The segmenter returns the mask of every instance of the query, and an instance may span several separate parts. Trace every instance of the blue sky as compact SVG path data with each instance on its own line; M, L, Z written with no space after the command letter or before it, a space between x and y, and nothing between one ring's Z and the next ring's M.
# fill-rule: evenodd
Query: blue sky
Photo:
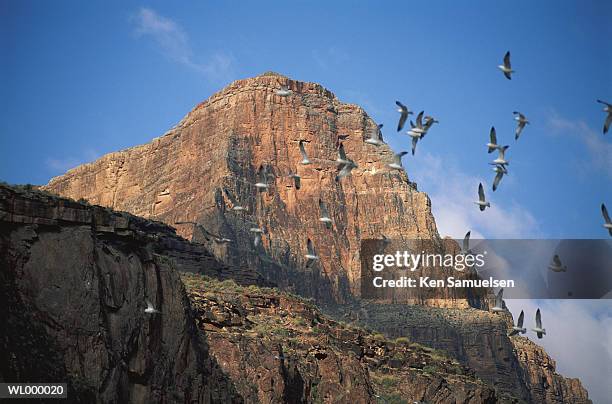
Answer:
M574 238L607 238L599 208L604 201L612 211L612 131L605 137L601 131L605 116L596 98L612 101L612 1L514 2L510 5L487 1L453 2L387 2L382 6L367 2L335 2L295 1L290 8L283 2L140 2L118 1L96 3L0 0L0 181L41 184L79 163L90 161L106 153L147 142L169 129L197 104L233 80L273 70L298 80L319 82L334 92L342 101L361 104L375 121L385 124L385 139L397 150L409 150L409 137L395 133L397 118L394 102L397 98L416 111L423 110L441 120L418 146L416 157L406 156L403 162L410 178L429 194L441 233L460 237L470 228L473 237ZM485 146L491 125L495 125L500 142L509 145L510 172L494 195L490 189L493 176ZM588 305L589 320L612 336L608 302L595 312ZM473 205L479 180L485 182L493 207L482 214ZM532 122L515 143L513 110L521 110ZM516 73L510 82L495 68L509 49ZM558 362L572 376L586 376L563 357ZM598 354L612 356L610 343Z

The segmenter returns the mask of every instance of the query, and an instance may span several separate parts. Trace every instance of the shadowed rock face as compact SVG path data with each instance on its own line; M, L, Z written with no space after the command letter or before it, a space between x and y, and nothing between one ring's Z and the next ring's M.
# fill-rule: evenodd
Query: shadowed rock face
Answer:
M459 404L494 403L495 391L474 376L474 372L439 353L407 342L394 344L361 329L337 323L319 312L313 304L273 289L239 286L232 280L204 280L201 275L184 275L188 295L176 267L192 268L200 263L199 272L223 279L228 268L214 260L206 250L176 236L168 226L129 215L31 191L22 191L0 185L0 314L4 324L0 329L0 380L18 382L68 382L70 401L87 403L152 402L244 403L321 402L376 403L375 395L410 397L445 404L450 396ZM146 300L151 300L160 313L145 314Z
M394 336L409 335L415 341L446 350L505 395L535 402L541 397L529 392L541 385L523 373L539 373L541 365L521 362L512 339L507 338L508 316L493 316L482 310L489 306L485 298L468 299L454 298L451 291L437 301L414 299L407 301L421 305L462 309L452 311L453 321L434 321L452 312L427 307L402 305L399 310L422 313L423 319L397 317L396 321L389 321L393 305L368 304L353 310L360 293L360 244L363 239L384 237L402 240L417 238L440 240L427 195L418 191L404 171L390 171L386 164L392 161L393 152L385 145L377 147L363 142L377 126L359 106L341 103L333 94L318 84L295 81L276 74L266 74L255 78L236 81L195 108L172 130L148 144L107 155L92 163L80 166L50 181L43 189L66 196L118 209L176 226L179 234L203 243L229 267L249 268L283 289L313 297L331 307L338 316L360 313L359 320ZM340 136L347 154L358 166L351 175L337 182L336 152ZM236 241L230 244L218 245L206 239L205 231L193 225L174 225L178 221L193 221L201 224L205 230ZM587 394L580 385L557 375L559 384L579 402ZM308 269L304 257L307 239L311 239L321 259ZM326 201L333 223L332 231L319 221L318 199ZM255 190L260 166L272 174L267 192ZM313 165L302 165L298 143L302 139ZM263 227L262 243L254 248L252 227ZM293 96L281 97L274 92L286 83L293 92ZM547 394L544 402L561 402L570 396ZM301 175L301 189L297 189L289 173ZM246 213L232 210L237 205L247 208ZM350 303L339 309L337 303Z

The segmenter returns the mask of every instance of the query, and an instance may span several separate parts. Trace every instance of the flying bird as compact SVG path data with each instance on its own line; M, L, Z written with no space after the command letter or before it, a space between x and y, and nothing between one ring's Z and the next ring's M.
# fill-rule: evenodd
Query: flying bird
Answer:
M282 97L286 97L291 95L293 93L292 90L289 89L287 85L282 85L280 89L276 91L276 95L278 95Z
M327 230L332 228L332 221L330 217L329 216L328 210L326 205L320 198L319 200L320 216L319 221L323 222L326 226Z
M503 73L505 77L509 80L511 80L511 74L514 73L514 69L513 71L511 67L510 57L510 53L509 51L504 55L503 65L498 65L498 67Z
M407 133L412 137L418 135L421 139L426 131L424 127L422 122L423 116L424 111L422 111L417 115L416 122L416 126L411 120L410 122L411 128Z
M434 123L439 123L439 121L434 118L430 116L424 116L425 122L423 126L425 133L428 132L428 131Z
M509 165L509 161L505 159L505 151L510 147L506 145L507 146L502 146L498 147L498 157L490 163L488 164L496 165L500 165L502 166Z
M397 131L400 132L404 126L408 116L414 112L411 111L404 105L399 101L395 102L398 107L400 107L396 110L400 113L400 118L398 124Z
M300 140L299 142L299 146L302 158L301 164L303 165L307 165L311 164L311 162L308 157L304 146L304 140Z
M546 336L546 331L542 326L541 313L539 308L538 307L536 314L535 321L536 319L536 327L531 330L535 332L540 340L545 334Z
M255 234L254 243L254 247L257 247L261 242L262 238L261 237L261 233L262 235L263 231L261 228L257 227L253 227L249 229L249 231Z
M160 311L154 308L153 304L148 300L144 300L146 301L147 308L144 311L145 313L152 314L160 313Z
M612 236L612 222L608 213L606 206L602 202L601 208L602 214L604 218L604 222L603 227L607 229L609 232L610 236Z
M517 122L517 127L515 131L515 140L518 140L519 137L526 124L530 123L526 117L525 116L525 115L517 111L512 112L515 116L514 118Z
M507 335L512 336L516 335L520 333L525 334L527 330L523 327L524 317L524 313L522 310L515 326L513 324L511 332Z
M336 181L341 181L339 180L351 174L352 170L358 167L356 163L355 163L351 160L350 160L345 164L341 166L341 170L335 178Z
M268 171L266 166L260 165L258 172L258 181L259 182L255 183L255 187L259 190L267 190L268 186L267 182L269 176Z
M301 176L297 175L299 174L291 173L293 174L289 174L288 177L293 179L295 187L298 191L301 187Z
M501 288L497 294L496 296L495 305L490 309L494 312L502 312L506 310L503 307L503 288Z
M495 127L492 126L490 132L490 140L487 144L488 149L488 153L492 153L492 152L500 147L497 142L497 139Z
M246 208L240 205L237 200L230 192L227 188L223 188L223 191L228 198L232 204L232 210L237 211L237 212L246 210Z
M484 211L486 208L491 206L490 202L486 201L485 197L484 190L482 183L479 183L478 192L479 200L473 203L478 204L480 211Z
M394 157L393 162L388 164L389 167L393 169L402 170L403 168L402 162L401 160L404 155L408 154L408 152L404 151L399 152L401 153L394 154Z
M307 261L306 267L308 268L314 261L319 260L319 258L316 254L311 240L309 238L307 241L307 254L305 254Z
M366 139L365 143L371 144L377 146L381 145L385 142L383 142L382 132L381 130L383 126L383 124L379 124L376 129L372 132L370 138Z
M597 102L603 104L605 108L602 110L608 114L604 123L603 132L605 134L607 133L612 123L612 104L606 102L601 100L597 100Z
M337 156L336 162L341 165L344 165L350 162L350 160L347 156L342 143L341 142L337 150Z
M493 183L492 187L493 191L496 191L504 175L507 174L507 170L504 165L497 165L493 168L496 173Z
M567 266L562 264L561 260L559 256L560 255L555 254L553 257L551 262L548 267L551 271L556 272L566 272L567 270Z

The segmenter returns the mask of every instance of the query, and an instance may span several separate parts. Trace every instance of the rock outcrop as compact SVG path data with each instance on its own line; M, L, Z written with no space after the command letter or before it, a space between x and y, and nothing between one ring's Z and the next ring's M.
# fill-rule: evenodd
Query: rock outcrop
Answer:
M88 403L155 402L239 403L282 402L376 403L379 397L426 400L431 403L494 403L496 391L474 376L473 371L436 351L405 340L393 342L360 329L337 322L322 314L312 303L268 287L240 286L225 276L228 267L215 261L205 249L175 235L172 229L163 224L34 191L0 186L0 315L4 322L0 330L0 380L4 382L68 382L68 401ZM187 292L176 268L191 269L199 265L198 274L183 274ZM150 300L160 313L145 313L146 301Z
M388 340L381 334L373 334L355 326L337 322L322 314L312 303L277 290L254 287L240 287L230 282L219 282L196 275L183 275L184 281L191 300L198 328L206 333L211 355L233 382L236 389L243 397L251 397L254 402L284 402L288 403L321 402L363 403L368 402L408 402L421 401L429 403L497 403L495 390L476 377L473 371L440 352L411 342L407 339Z
M150 143L107 155L94 162L77 167L50 181L45 190L164 222L177 228L178 234L204 244L227 266L255 269L268 281L285 290L314 298L339 317L356 315L360 321L393 336L408 336L414 341L447 351L463 364L475 370L479 377L496 387L500 395L535 402L541 397L545 402L580 401L587 394L579 384L554 375L554 371L546 373L562 384L555 393L533 396L531 391L540 389L541 380L527 375L539 373L541 369L524 370L545 362L522 362L513 343L506 335L509 317L489 315L487 299L482 296L468 299L449 290L442 292L438 300L412 295L398 301L413 304L395 306L384 299L367 303L360 302L361 280L360 245L363 240L385 238L392 240L429 239L445 248L438 234L427 195L417 190L404 171L390 170L387 166L394 154L387 145L374 146L364 142L377 127L360 106L342 103L332 93L316 83L299 82L271 72L257 77L234 82L199 105L166 134ZM338 181L337 148L341 141L347 154L358 166L350 176ZM327 204L334 225L329 229L319 221L319 199ZM313 266L306 266L306 239L311 239L320 258ZM269 173L267 191L255 188L261 168ZM219 245L205 239L209 233L232 239L232 243ZM312 165L302 165L298 143L303 140ZM252 227L263 228L262 243L254 247ZM285 84L294 92L289 98L277 95L275 91ZM389 317L400 311L412 314L389 321ZM300 174L300 189L288 174ZM197 222L200 226L180 224L176 222Z

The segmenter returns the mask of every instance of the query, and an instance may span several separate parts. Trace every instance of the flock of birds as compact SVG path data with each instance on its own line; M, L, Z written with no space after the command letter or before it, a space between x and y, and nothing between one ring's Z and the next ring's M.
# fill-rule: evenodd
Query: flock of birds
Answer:
M524 318L524 311L522 310L515 325L512 326L511 330L508 335L512 336L520 334L525 334L528 330L523 326ZM543 338L543 335L546 335L546 329L542 327L542 323L541 312L539 307L536 312L535 319L536 326L531 330L534 331L539 339ZM503 300L503 293L504 289L502 287L497 294L495 301L495 305L491 308L491 312L498 313L506 311L504 307Z
M407 118L415 113L400 101L396 101L397 111L400 115L396 132L401 132L408 121L411 128L405 133L411 138L411 154L415 154L418 142L422 140L434 124L440 122L430 115L424 115L424 110L418 113L414 122ZM498 152L497 157L489 163L495 173L492 189L496 191L504 175L507 175L509 162L505 156L509 146L499 144L495 127L491 127L489 141L486 145L488 153ZM348 136L340 134L337 141L337 158L334 163L338 165L338 172L334 180L339 181L351 174L358 166L345 152L342 142ZM275 176L268 172L268 167L261 165L258 171L257 183L253 184L258 191L268 191L268 181ZM530 122L524 114L518 111L512 111L517 124L515 131L515 139L517 142L524 129ZM307 268L320 259L310 238L309 237L306 243L305 259ZM377 147L384 144L382 132L383 124L379 124L364 142ZM325 203L319 198L319 221L325 225L327 229L331 229L333 223ZM512 69L509 50L503 58L503 64L497 66L509 81L515 71ZM176 222L176 224L190 223L198 227L215 242L222 244L232 242L231 239L209 232L196 222ZM483 184L478 184L478 200L474 202L482 212L491 205L485 195ZM315 159L309 158L306 148L307 141L301 139L298 143L301 158L300 165L311 165ZM597 102L605 105L604 110L607 114L602 133L607 133L612 122L612 104L597 99ZM409 152L401 151L394 154L393 159L387 166L394 170L403 170L402 159ZM264 231L256 222L249 230L254 236L254 247L260 245ZM562 264L559 256L555 254L549 267L554 272L565 272L568 268ZM527 331L523 326L524 312L521 311L516 325L512 329L509 335L523 334ZM535 319L537 324L533 330L540 339L547 332L542 326L540 309L538 308ZM224 192L232 204L232 211L243 212L248 209L239 203L225 188ZM612 221L603 202L601 208L604 219L604 226L612 237ZM496 296L496 303L492 310L494 312L503 312L503 287ZM290 97L294 92L285 84L274 93L281 97ZM295 172L287 176L292 179L297 190L301 189L301 177ZM146 313L160 313L147 299ZM470 231L468 231L464 239L464 251L468 251Z

